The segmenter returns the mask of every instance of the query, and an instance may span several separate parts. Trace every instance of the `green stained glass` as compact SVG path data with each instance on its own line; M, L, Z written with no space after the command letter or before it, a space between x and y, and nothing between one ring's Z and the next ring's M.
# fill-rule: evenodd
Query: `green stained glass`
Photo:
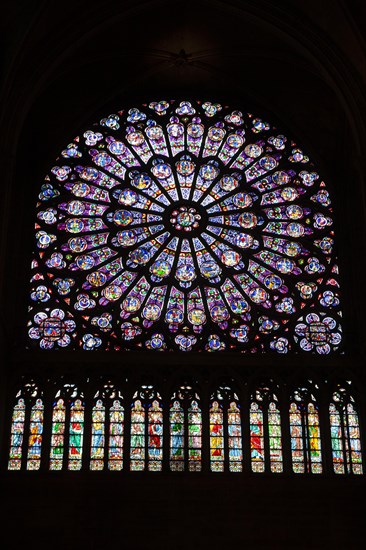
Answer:
M211 470L215 472L220 472L224 471L224 439L223 416L222 405L221 407L217 401L214 401L210 409L210 454Z
M242 472L242 461L243 457L242 450L242 435L240 410L236 402L231 402L227 411L228 423L228 437L229 459L229 470L232 472Z
M105 441L105 408L101 399L97 401L92 411L92 422L91 429L92 435L91 439L90 468L92 470L100 470L104 469Z
M82 465L83 440L84 432L84 406L81 400L77 399L71 404L70 411L69 443L69 449L68 458L69 456L68 467L69 470L80 470Z
M270 402L268 408L268 420L269 442L270 467L272 472L279 473L283 471L282 439L281 428L281 422L280 413L276 403L274 402Z
M323 470L322 462L321 439L318 408L314 396L310 394L306 388L303 388L294 392L295 401L290 404L289 417L291 440L292 468L295 473L307 473L320 474Z
M66 410L63 399L58 399L58 401L54 404L52 416L52 431L51 440L50 463L50 470L61 470L63 466L64 445L65 431Z
M20 398L17 403L14 407L12 415L10 446L9 460L8 467L9 470L21 470L22 449L24 436L25 408L26 410L24 399Z
M251 464L253 472L264 472L265 468L264 455L264 443L263 420L263 413L257 403L252 403L250 407L250 436L251 458Z
M37 470L40 468L43 433L44 408L42 400L38 399L32 408L30 418L29 437L28 444L27 467L28 470Z
M188 410L188 465L189 471L200 471L202 467L201 465L202 453L202 419L201 410L198 405L197 401L193 400Z
M335 473L338 474L350 473L358 475L363 474L361 443L358 416L353 403L353 398L347 394L344 388L342 388L333 394L333 400L329 406L333 467Z
M148 412L148 469L151 471L159 471L162 469L163 437L163 417L162 410L157 400L154 400L149 407Z
M109 469L115 471L123 469L123 455L124 433L124 411L123 407L119 401L115 400L110 410L109 423Z
M184 412L180 402L176 400L173 403L170 409L170 469L173 471L183 471L185 466L184 461L184 433L185 435L184 427L185 423L184 418Z
M136 400L132 408L131 415L131 429L130 452L130 469L134 471L140 471L145 469L145 443L146 439L145 432L145 410L140 400Z

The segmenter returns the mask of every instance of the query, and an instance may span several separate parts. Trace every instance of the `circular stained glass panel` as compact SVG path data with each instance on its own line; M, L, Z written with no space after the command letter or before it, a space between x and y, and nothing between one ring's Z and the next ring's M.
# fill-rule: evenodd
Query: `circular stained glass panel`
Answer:
M273 353L308 352L325 354L339 349L342 340L338 272L334 251L334 238L331 201L325 184L308 157L293 141L262 119L216 103L184 101L158 101L109 115L87 129L64 149L46 177L39 194L30 298L29 345L49 349L61 347L108 350L240 351L244 353Z

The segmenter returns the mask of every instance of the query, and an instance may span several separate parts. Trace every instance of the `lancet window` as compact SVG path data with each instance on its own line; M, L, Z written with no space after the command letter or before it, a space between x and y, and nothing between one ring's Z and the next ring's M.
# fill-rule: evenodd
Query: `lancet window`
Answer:
M131 411L130 457L130 469L133 471L142 471L146 469L150 471L161 471L162 467L163 453L163 413L160 394L151 386L143 386L139 391L134 394Z
M289 418L291 441L292 468L294 473L312 473L317 474L322 473L323 469L322 460L322 452L318 404L314 393L318 387L314 385L314 388L302 387L295 390L293 394L289 412Z
M210 467L212 472L222 472L226 470L233 472L241 472L243 456L242 445L241 411L237 394L230 387L222 386L211 397L211 404L209 414L210 438Z
M71 384L65 384L56 394L52 411L52 430L50 456L50 470L61 470L65 468L67 463L67 469L72 470L80 470L82 466L84 431L84 412L85 406L83 394L79 392L76 386Z
M123 466L124 421L124 411L123 400L121 392L116 389L113 384L105 384L102 390L97 392L94 399L94 405L92 411L90 470L102 470L106 468L110 470L122 470Z
M10 447L8 466L8 470L19 470L25 467L28 470L36 470L40 469L43 432L44 410L44 406L42 394L36 384L31 382L25 384L17 394L15 404L12 411Z
M335 474L363 474L360 434L358 415L354 400L347 387L340 387L332 394L332 400L329 406L331 433L332 455L333 467Z
M170 467L171 471L200 471L202 468L202 413L200 405L200 398L198 394L191 386L183 385L173 394L170 405L169 417L170 427Z
M250 436L251 458L251 467L253 472L262 472L269 471L275 473L281 473L283 469L282 435L280 411L277 396L273 391L270 386L263 385L252 394L250 408Z

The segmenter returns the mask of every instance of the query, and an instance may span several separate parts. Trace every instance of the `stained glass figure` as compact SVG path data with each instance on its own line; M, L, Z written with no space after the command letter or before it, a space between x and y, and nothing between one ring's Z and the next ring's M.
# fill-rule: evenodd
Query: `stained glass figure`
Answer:
M223 416L222 406L216 401L214 401L210 409L210 454L211 470L215 472L220 472L224 471L224 439Z
M277 396L269 387L263 386L252 395L250 410L250 436L251 458L251 467L253 472L260 473L267 471L275 473L281 473L283 469L282 434L281 429L281 419Z
M31 409L30 420L27 462L27 470L37 470L40 468L41 458L41 453L43 433L44 407L41 399L38 399Z
M263 423L263 413L262 409L258 403L252 401L250 408L250 436L251 458L251 463L253 472L264 472L265 470L264 438Z
M162 468L162 461L163 429L163 418L162 409L159 405L159 401L154 400L148 409L148 459L149 457L148 466L149 471L160 471Z
M240 411L238 403L233 400L229 405L227 413L228 415L228 437L229 459L229 470L232 472L242 472L242 462L243 458L242 449L242 435Z
M202 415L201 410L196 400L192 400L191 404L188 410L188 471L201 471L202 467Z
M349 394L345 388L341 388L333 394L333 398L329 407L331 434L332 449L333 469L336 474L361 474L363 473L360 431L358 418L353 397Z
M222 472L228 469L230 472L237 472L242 471L242 440L240 411L238 397L229 386L222 386L211 396L210 421L210 463L211 471L216 472Z
M134 402L131 413L131 431L130 454L130 469L133 471L141 471L145 469L145 443L146 439L145 432L145 408L139 399Z
M173 471L183 471L185 468L185 447L184 443L185 439L185 416L183 408L179 400L174 400L170 408L170 469Z
M68 470L80 470L82 466L83 443L84 433L84 421L85 405L82 394L78 390L76 386L72 384L65 384L56 394L52 411L52 427L50 455L50 461L49 466L50 470L61 470L67 467Z
M68 470L80 470L82 465L83 438L84 432L84 403L79 399L77 399L71 403L70 410L69 442L69 453Z
M90 466L91 470L104 470L105 442L105 407L102 400L98 399L92 410L92 421L91 430L92 434L91 439Z
M142 386L140 390L135 393L131 411L131 428L130 451L130 470L135 471L144 471L146 468L150 471L160 471L162 467L163 451L162 447L163 443L163 417L160 394L156 392L152 386Z
M8 469L13 470L27 469L28 470L36 470L40 469L43 431L43 423L44 407L42 398L42 392L34 381L25 382L17 394L14 407L12 412Z
M63 460L65 440L66 407L63 399L59 398L55 403L53 407L52 422L51 450L50 455L50 470L61 470L63 467Z
M277 402L271 401L268 406L268 422L269 444L270 468L272 472L281 473L283 470L282 439L281 438L281 424L280 413Z
M169 416L170 438L170 467L171 471L200 471L202 467L201 465L202 455L202 414L199 405L200 398L196 390L191 386L187 385L182 385L173 395L170 404Z
M322 462L321 441L319 419L318 406L314 395L306 388L300 388L294 392L293 399L290 405L289 416L291 442L292 468L295 473L322 473Z
M10 448L8 468L10 470L20 470L22 461L24 431L25 417L25 410L26 412L25 402L23 398L20 397L13 410L11 428Z
M342 344L341 308L331 200L326 185L307 155L290 139L262 119L209 101L170 101L162 100L111 114L88 128L64 148L45 178L38 196L30 293L29 346L43 349L128 350L222 351L239 350L245 353L281 353L300 352L326 354L339 350Z
M112 471L119 471L123 469L124 416L123 398L120 391L115 387L113 383L108 382L94 395L94 405L92 409L91 435L90 466L90 470L103 470L107 468Z
M108 466L109 470L114 471L122 470L123 466L123 455L124 433L124 410L120 399L115 399L110 409L109 420L109 459Z

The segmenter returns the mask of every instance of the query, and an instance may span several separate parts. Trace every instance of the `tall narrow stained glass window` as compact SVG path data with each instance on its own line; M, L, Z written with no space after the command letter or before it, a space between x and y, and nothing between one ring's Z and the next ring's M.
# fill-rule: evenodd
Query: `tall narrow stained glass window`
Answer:
M331 434L333 469L336 474L363 474L361 446L359 423L356 409L354 399L345 388L341 388L334 393L329 407Z
M170 469L173 471L184 471L185 467L185 450L187 446L185 444L185 426L186 428L185 412L180 401L178 400L174 400L170 408Z
M111 384L106 384L102 391L98 391L95 397L95 403L92 410L90 465L90 470L102 470L108 467L109 470L117 471L123 469L123 448L124 426L124 408L122 404L122 397L119 391Z
M242 439L240 410L237 395L228 387L222 387L212 396L210 412L210 461L211 471L218 472L222 472L226 469L232 472L238 472L242 471Z
M44 410L43 400L41 398L41 392L34 382L24 384L23 388L18 392L12 414L11 427L9 459L8 466L8 470L19 470L26 466L26 470L36 470L40 469L43 432Z
M180 387L174 394L170 404L169 417L170 439L169 443L170 449L170 470L177 472L181 472L188 469L191 473L202 469L202 413L199 405L200 399L196 391L190 386L185 385Z
M30 348L52 349L209 351L238 350L248 353L274 352L282 354L301 351L318 354L327 354L340 350L342 342L340 295L331 200L325 183L306 153L267 121L224 105L207 101L169 101L163 100L119 111L90 126L63 149L46 176L38 196L31 279L28 342Z
M25 417L26 408L24 398L19 398L13 409L11 428L10 451L8 469L11 470L21 470L23 447L24 433Z
M277 396L272 391L269 387L263 386L253 394L250 407L250 433L251 463L252 471L258 473L268 471L275 473L281 473L283 469L282 434L281 429L281 419Z
M171 471L200 471L202 467L201 463L202 459L202 414L199 405L200 400L198 394L191 386L186 385L180 387L174 394L171 401L169 414L170 436L170 467Z
M220 472L224 471L224 431L223 406L216 400L212 402L210 410L210 454L211 470L215 472Z
M124 436L124 409L121 402L121 399L115 399L112 404L109 411L109 455L108 468L112 471L117 471L123 469L123 458Z
M298 473L322 473L323 469L322 464L321 438L320 433L318 406L315 398L308 388L304 387L296 390L293 395L293 399L290 405L289 416L291 443L292 465L293 472Z
M145 425L145 408L140 399L136 399L133 404L131 411L131 430L130 453L130 469L133 471L141 471L145 469L145 448L146 444Z
M61 470L63 466L63 460L65 440L66 409L64 399L59 397L53 406L52 421L51 451L50 454L50 470Z
M40 468L41 460L41 454L43 433L44 407L42 399L37 399L36 403L32 406L30 416L30 422L28 446L27 463L27 470L37 470Z
M68 470L80 470L82 465L83 438L84 436L84 403L79 399L71 402L70 409L69 441L69 451Z
M57 392L53 406L52 415L52 428L50 458L50 470L64 470L66 463L69 470L80 470L82 466L82 461L84 430L84 410L85 406L82 394L79 394L76 386L69 384L65 384L63 388Z
M194 399L191 402L188 411L188 471L201 471L202 467L202 413L198 401Z
M133 471L142 471L147 468L150 471L159 471L162 469L163 449L163 415L160 395L150 386L143 386L141 390L135 393L131 411L131 428L130 451L130 469Z
M105 443L105 407L102 400L98 399L92 409L92 422L91 429L92 433L90 459L90 470L100 470L104 469Z

